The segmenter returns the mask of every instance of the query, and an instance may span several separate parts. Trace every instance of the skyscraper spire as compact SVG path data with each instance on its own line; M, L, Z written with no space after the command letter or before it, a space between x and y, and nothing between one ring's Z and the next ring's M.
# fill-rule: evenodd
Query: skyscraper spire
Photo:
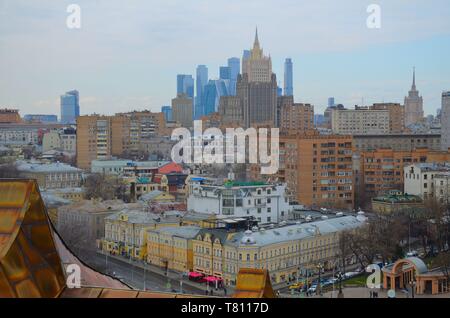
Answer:
M256 27L255 39L254 44L254 48L260 48L260 45L258 35L258 28Z
M415 67L413 67L413 79L412 90L415 91L416 89L415 74Z

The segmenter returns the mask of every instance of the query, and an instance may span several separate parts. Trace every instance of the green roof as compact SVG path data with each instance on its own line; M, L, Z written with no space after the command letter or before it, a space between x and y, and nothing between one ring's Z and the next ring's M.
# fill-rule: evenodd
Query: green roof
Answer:
M228 181L224 183L224 186L229 187L237 187L254 186L265 186L268 184L264 182L246 182L232 181Z

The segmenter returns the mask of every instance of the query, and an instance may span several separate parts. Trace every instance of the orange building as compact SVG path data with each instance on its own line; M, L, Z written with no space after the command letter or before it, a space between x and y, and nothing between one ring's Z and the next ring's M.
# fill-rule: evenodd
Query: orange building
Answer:
M314 129L314 107L310 104L293 103L291 104L286 104L281 106L280 119L280 130L289 134L293 134L302 133L312 129Z
M334 207L352 209L354 204L354 184L352 158L353 153L351 136L337 135L320 135L315 132L309 132L301 135L280 137L280 168L277 176L279 181L287 183L290 199L310 207Z
M397 103L375 103L369 109L376 110L389 110L389 129L390 133L403 133L405 129L405 119L404 121L405 113L405 107Z
M0 109L0 123L21 123L22 121L18 110L14 109L8 109L4 108L6 109Z
M355 163L356 189L358 201L368 203L370 199L376 196L385 194L391 190L395 190L404 191L404 167L415 163L436 162L447 162L450 158L450 153L430 151L424 147L413 151L397 151L390 149L380 149L373 151L364 151L355 156Z
M120 116L108 116L92 115L90 116L79 116L77 119L77 166L82 169L89 169L93 160L102 159L109 159L113 156L119 156L130 146L129 137L130 131L128 118Z

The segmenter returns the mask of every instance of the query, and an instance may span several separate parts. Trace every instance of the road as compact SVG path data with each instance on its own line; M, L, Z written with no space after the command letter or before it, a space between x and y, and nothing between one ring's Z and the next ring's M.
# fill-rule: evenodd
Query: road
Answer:
M88 264L99 271L115 277L121 280L132 288L157 292L173 292L197 295L205 295L206 284L198 284L198 287L192 286L192 283L186 284L184 279L175 277L180 274L169 273L169 277L165 276L164 273L159 273L149 270L144 270L144 269L134 265L134 263L128 263L125 261L118 260L112 257L107 257L107 261L105 255L97 254L91 256Z

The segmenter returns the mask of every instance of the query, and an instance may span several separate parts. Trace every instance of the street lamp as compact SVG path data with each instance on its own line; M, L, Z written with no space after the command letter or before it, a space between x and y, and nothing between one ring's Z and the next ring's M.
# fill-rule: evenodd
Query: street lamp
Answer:
M338 298L344 298L344 296L342 290L342 281L343 275L341 271L339 271L337 275L338 275L339 285L339 289Z
M323 264L321 263L320 262L317 266L318 270L319 270L318 281L316 292L317 295L321 295L321 273L323 268Z

